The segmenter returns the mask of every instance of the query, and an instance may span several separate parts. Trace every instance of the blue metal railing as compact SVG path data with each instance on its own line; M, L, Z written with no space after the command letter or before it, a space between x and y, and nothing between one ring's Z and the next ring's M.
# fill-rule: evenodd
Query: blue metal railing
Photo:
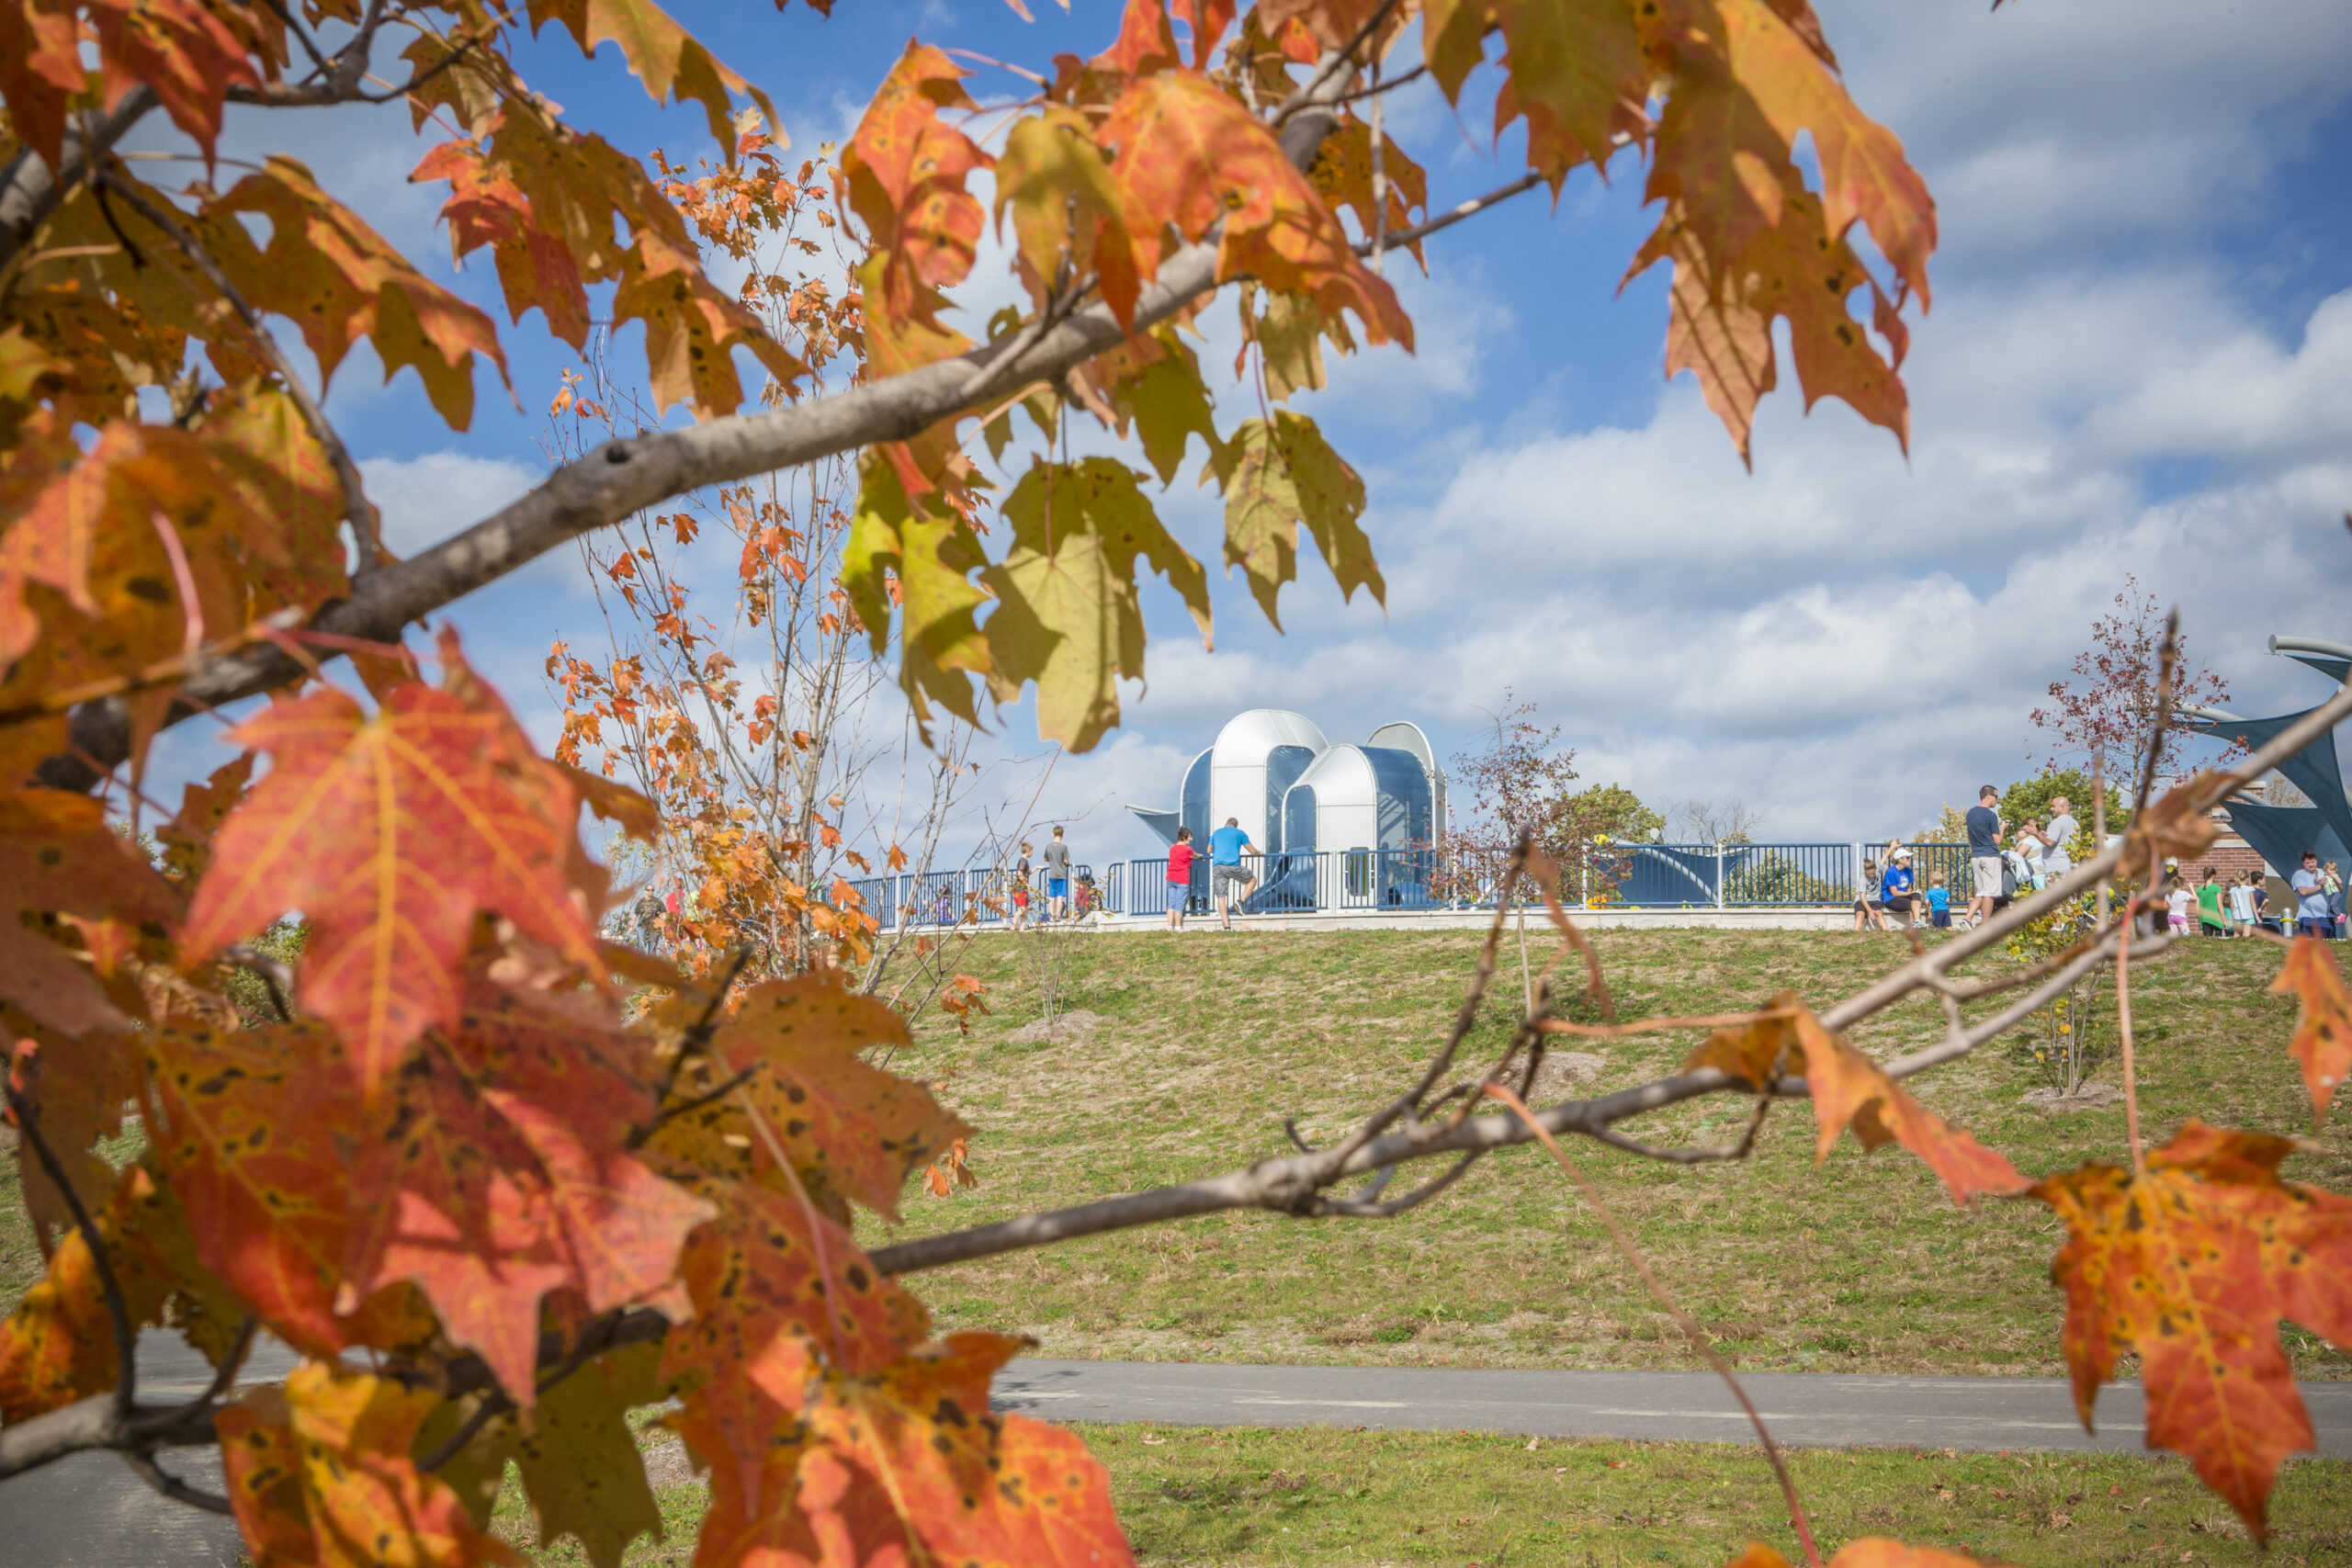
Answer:
M1563 863L1559 897L1572 908L1817 908L1847 904L1859 896L1862 860L1883 862L1885 840L1871 842L1758 844L1595 844ZM1280 915L1492 908L1495 890L1478 858L1420 849L1280 853L1243 858L1251 884L1237 912ZM1009 872L983 869L865 878L849 883L882 929L1005 924L1014 910ZM1214 909L1215 877L1206 859L1195 858L1188 883L1170 885L1165 858L1108 863L1098 876L1092 865L1076 864L1075 913L1103 912L1139 918L1162 916L1179 899L1195 915ZM1967 897L1970 866L1965 844L1912 841L1913 865L1922 892L1940 874L1956 902ZM1032 877L1031 919L1044 913L1043 881Z
M946 872L926 872L847 880L864 912L873 917L883 931L923 927L950 928L960 924L994 925L1009 921L1013 912L1011 872L985 868ZM1110 901L1124 881L1120 865L1109 866L1107 884L1097 883L1091 865L1075 863L1073 897L1078 912L1095 908L1115 908ZM1046 898L1043 878L1033 874L1029 909L1033 918L1045 912Z

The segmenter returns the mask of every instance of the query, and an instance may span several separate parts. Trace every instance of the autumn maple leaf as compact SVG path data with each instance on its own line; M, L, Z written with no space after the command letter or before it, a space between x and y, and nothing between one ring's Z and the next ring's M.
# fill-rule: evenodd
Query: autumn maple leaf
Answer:
M55 912L140 921L169 921L180 911L180 895L139 855L136 846L108 827L98 801L62 791L30 790L0 794L0 996L23 1008L36 1021L66 1034L125 1026L125 1020L68 949L24 924L20 914Z
M915 1351L869 1378L827 1378L807 1414L808 1428L823 1446L886 1491L922 1557L940 1562L1087 1565L1102 1568L1135 1561L1110 1501L1107 1473L1074 1433L1022 1416L995 1415L989 1406L989 1381L1024 1342L1001 1335L966 1332Z
M854 1199L895 1222L899 1199L910 1172L973 1130L938 1105L927 1088L867 1064L859 1054L870 1045L901 1045L907 1039L904 1018L877 998L850 990L821 974L763 984L752 989L712 1042L712 1053L731 1073L748 1073L743 1096L817 1198ZM767 1157L763 1138L753 1138L754 1164Z
M252 1558L263 1565L316 1564L316 1568L373 1568L383 1563L447 1568L486 1562L521 1565L523 1559L502 1542L477 1530L452 1487L417 1467L410 1453L416 1433L441 1397L433 1391L314 1361L294 1369L282 1386L256 1389L215 1416L231 1503Z
M2315 1125L2324 1125L2333 1095L2352 1069L2352 997L2347 995L2342 969L2323 940L2307 936L2294 940L2282 970L2267 989L2274 994L2293 993L2301 1003L2297 1027L2289 1050L2301 1069L2313 1106Z
M807 1381L823 1366L858 1376L879 1371L928 1336L928 1316L919 1301L877 1270L845 1230L797 1197L747 1183L707 1181L695 1184L718 1207L716 1217L694 1231L679 1261L679 1276L692 1297L695 1315L665 1337L664 1380L685 1380L697 1453L720 1470L732 1466L734 1482L747 1495L759 1490L759 1473L776 1431L799 1415Z
M674 1279L679 1252L689 1232L712 1214L712 1205L661 1177L625 1146L628 1133L652 1116L651 1093L622 1066L633 1060L634 1037L596 1031L575 1012L509 994L478 977L457 1028L433 1031L394 1081L349 1173L353 1223L346 1260L350 1293L365 1294L406 1279L424 1292L452 1339L479 1350L509 1395L526 1408L533 1398L542 1299L552 1291L571 1290L595 1313L660 1296Z
M272 753L273 768L220 826L184 934L184 953L199 959L299 908L311 928L298 982L302 1006L339 1028L363 1092L374 1096L424 1029L456 1023L463 1004L463 966L479 911L494 911L592 975L603 975L588 895L578 884L576 789L561 770L537 757L505 707L465 666L453 634L444 633L445 688L401 684L371 717L348 695L330 686L276 705L232 733L239 743Z
M1849 1543L1832 1557L1826 1568L1979 1568L1979 1559L1935 1548L1911 1546L1891 1538L1868 1537ZM1791 1568L1784 1557L1769 1544L1751 1541L1746 1551L1726 1568Z
M15 1423L114 1386L118 1374L113 1326L89 1242L78 1228L59 1244L45 1272L0 1326L0 1419ZM170 1198L143 1168L135 1166L123 1176L94 1220L133 1324L157 1323L175 1280L164 1253L179 1221Z
M2052 1275L2068 1298L2064 1337L2078 1412L2088 1428L2098 1387L2112 1377L2120 1355L2138 1353L2147 1398L2147 1445L2188 1454L2201 1480L2230 1502L2259 1541L2266 1534L2265 1504L2281 1461L2313 1445L2313 1432L2275 1329L2279 1317L2290 1318L2342 1347L2352 1340L2352 1199L2278 1179L2277 1167L2296 1148L2292 1141L2255 1133L2218 1131L2191 1119L2168 1145L2150 1154L2144 1177L2098 1163L2044 1179L2030 1190L2065 1221L2071 1236L2053 1262Z
M1849 1128L1867 1151L1895 1141L1928 1163L1959 1204L1978 1194L2012 1194L2025 1191L2029 1182L2004 1156L1930 1112L1892 1079L1879 1064L1826 1028L1788 990L1775 996L1754 1023L1718 1030L1683 1064L1684 1072L1711 1067L1761 1088L1791 1055L1801 1055L1816 1120L1816 1163L1826 1159L1842 1133Z
M198 1258L227 1283L275 1334L308 1354L325 1356L352 1344L406 1346L432 1336L434 1321L406 1287L372 1295L354 1311L337 1312L352 1229L348 1159L366 1141L362 1100L345 1074L335 1069L332 1032L317 1020L274 1028L234 1032L188 1025L155 1031L146 1038L153 1099L148 1125L156 1160L180 1201Z

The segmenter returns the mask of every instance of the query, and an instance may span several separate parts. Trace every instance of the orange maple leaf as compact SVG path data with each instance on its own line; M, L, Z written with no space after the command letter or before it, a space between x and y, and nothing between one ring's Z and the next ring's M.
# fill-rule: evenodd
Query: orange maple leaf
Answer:
M2147 1401L2146 1444L2187 1454L2204 1483L2229 1501L2259 1542L2266 1535L2265 1503L2283 1458L2313 1444L2312 1429L2276 1331L2277 1319L2287 1316L2341 1346L2352 1343L2352 1199L2278 1179L2278 1165L2296 1148L2291 1141L2259 1134L2215 1130L2192 1118L2167 1145L2150 1154L2144 1178L2098 1163L2046 1179L2030 1190L2064 1218L2071 1234L2052 1269L2068 1301L2063 1344L2072 1372L2077 1410L2088 1428L2098 1391L2127 1350L2140 1355Z
M119 1376L112 1323L89 1243L77 1227L58 1246L45 1272L0 1326L0 1421L17 1422L113 1387ZM180 1221L171 1198L142 1168L135 1166L124 1174L94 1220L134 1325L157 1324L175 1280L164 1254Z
M441 1399L435 1392L316 1361L295 1368L282 1386L256 1389L215 1415L230 1501L253 1560L263 1568L454 1568L485 1562L521 1565L524 1561L513 1549L476 1529L457 1493L445 1482L418 1469L410 1453L419 1428Z
M307 1354L327 1356L354 1343L390 1347L413 1343L433 1334L433 1321L405 1287L372 1295L347 1317L335 1312L350 1236L349 1156L365 1140L361 1097L332 1062L332 1036L318 1020L277 1028L232 1032L190 1025L155 1031L145 1036L155 1099L148 1124L156 1159L180 1201L197 1256L251 1307L272 1332Z
M1827 1568L1978 1568L1979 1560L1963 1554L1933 1548L1910 1546L1891 1538L1869 1537L1851 1541L1833 1556ZM1790 1568L1786 1561L1779 1551L1766 1543L1751 1541L1746 1551L1726 1568Z
M824 1447L879 1485L924 1559L942 1562L1066 1564L1107 1568L1135 1561L1111 1504L1107 1473L1074 1434L1020 1416L995 1416L989 1405L989 1381L1025 1341L993 1334L965 1332L911 1353L870 1378L827 1378L806 1413L809 1430Z
M388 380L402 365L415 368L436 412L456 430L469 425L473 399L473 355L489 357L505 378L506 362L493 325L485 313L426 277L360 218L318 186L308 167L280 154L206 206L206 238L220 252L216 258L257 308L294 321L320 365L322 378L330 378L359 336L371 338ZM256 249L235 215L265 216L271 226L268 244Z
M1715 1030L1682 1065L1683 1073L1712 1067L1758 1089L1771 1080L1786 1049L1797 1043L1795 1014L1802 1010L1794 991L1787 989L1773 996L1765 1010L1774 1014L1743 1026L1728 1026Z
M1805 1064L1805 1079L1815 1106L1817 1130L1816 1163L1825 1160L1840 1134L1849 1126L1867 1151L1897 1141L1923 1159L1941 1178L1958 1204L1979 1193L2011 1194L2027 1190L2028 1180L2001 1155L1982 1145L1967 1131L1951 1127L1918 1103L1874 1062L1825 1028L1810 1011L1800 1010L1792 1021Z
M140 921L169 921L180 912L180 894L146 863L134 844L107 826L101 805L90 796L39 789L0 794L0 996L23 1008L35 1021L67 1034L125 1027L126 1021L68 949L23 923L21 914L52 912Z
M2289 1052L2300 1066L2313 1104L2315 1125L2324 1125L2334 1093L2352 1069L2352 996L2348 996L2341 968L2324 942L2307 936L2294 940L2281 971L2267 989L2272 993L2295 993L2301 1004L2297 1027Z
M2149 858L2188 860L2202 853L2215 841L2221 829L2210 807L2197 803L2212 797L2215 773L2208 769L2173 787L2134 818L2128 830L2121 858L2124 867L2135 871L2145 866Z
M854 1199L895 1223L900 1193L910 1172L972 1130L939 1106L926 1087L871 1066L858 1055L870 1046L903 1045L908 1039L904 1020L888 1005L820 974L765 983L747 992L735 1014L712 1040L712 1052L734 1073L752 1072L742 1090L815 1195Z
M1351 309L1371 343L1396 342L1410 350L1413 330L1388 284L1359 262L1343 229L1267 126L1204 77L1178 72L1144 77L1123 93L1097 136L1102 145L1115 149L1112 175L1133 213L1130 235L1140 276L1153 276L1161 258L1160 230L1171 225L1188 241L1199 241L1218 224L1219 279L1250 276L1273 291L1312 297L1329 317Z
M456 1023L463 1004L463 964L478 912L492 909L594 976L604 975L589 904L602 887L580 888L576 791L566 774L537 756L503 703L465 667L453 634L444 633L445 688L401 684L371 718L351 697L332 686L277 703L232 733L241 744L273 754L272 771L232 812L215 838L213 863L197 889L182 952L198 960L300 908L311 931L298 981L302 1005L341 1031L363 1091L373 1097L424 1028Z
M393 1082L349 1172L353 1224L346 1260L350 1296L411 1280L432 1303L451 1339L479 1350L509 1395L526 1409L532 1404L543 1296L568 1288L597 1312L660 1296L673 1279L686 1235L713 1213L711 1204L663 1179L625 1146L630 1131L652 1116L651 1093L622 1066L635 1060L636 1037L601 1031L576 1012L507 994L483 980L472 987L458 1026L431 1032Z
M749 1495L760 1490L759 1473L778 1427L799 1415L808 1377L822 1366L861 1376L879 1371L927 1336L929 1320L921 1302L876 1270L847 1231L795 1197L747 1183L704 1180L695 1184L717 1202L717 1215L692 1234L679 1261L679 1276L694 1302L695 1316L666 1336L662 1374L665 1381L704 1375L686 1393L695 1450Z

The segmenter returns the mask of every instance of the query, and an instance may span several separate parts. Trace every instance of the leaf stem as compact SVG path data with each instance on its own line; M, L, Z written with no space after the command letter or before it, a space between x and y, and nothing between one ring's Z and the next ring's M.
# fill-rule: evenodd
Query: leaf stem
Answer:
M2125 916L2119 931L2116 966L2119 1038L2129 1146L2134 1179L2141 1179L2146 1176L2136 1083L2136 1063L2128 970L2132 931L2139 912L2140 900L2127 899Z
M1503 1086L1490 1082L1483 1086L1484 1094L1504 1103L1526 1124L1576 1183L1645 1287L1728 1387L1747 1417L1776 1475L1789 1510L1791 1521L1812 1568L1822 1568L1822 1562L1792 1479L1767 1425L1733 1371L1700 1325L1684 1310L1650 1269L1591 1179L1566 1154L1548 1129L1543 1127L1518 1095Z

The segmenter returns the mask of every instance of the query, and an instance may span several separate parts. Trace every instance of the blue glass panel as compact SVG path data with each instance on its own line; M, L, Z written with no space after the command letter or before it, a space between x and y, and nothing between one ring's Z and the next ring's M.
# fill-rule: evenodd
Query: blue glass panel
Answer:
M1313 852L1316 847L1317 810L1316 791L1310 784L1292 787L1284 798L1282 842L1285 852L1295 854Z
M1428 774L1416 756L1401 749L1365 747L1360 749L1373 769L1376 787L1378 848L1398 850L1427 845L1432 840L1433 800Z
M1278 841L1260 846L1269 852L1290 847L1279 839L1286 828L1283 818L1283 802L1286 794L1315 759L1316 753L1309 748L1293 745L1275 746L1269 753L1266 761L1266 799L1264 816L1266 834Z
M1191 829L1196 851L1204 851L1210 830L1212 750L1202 751L1193 761L1185 774L1181 801L1181 826Z

